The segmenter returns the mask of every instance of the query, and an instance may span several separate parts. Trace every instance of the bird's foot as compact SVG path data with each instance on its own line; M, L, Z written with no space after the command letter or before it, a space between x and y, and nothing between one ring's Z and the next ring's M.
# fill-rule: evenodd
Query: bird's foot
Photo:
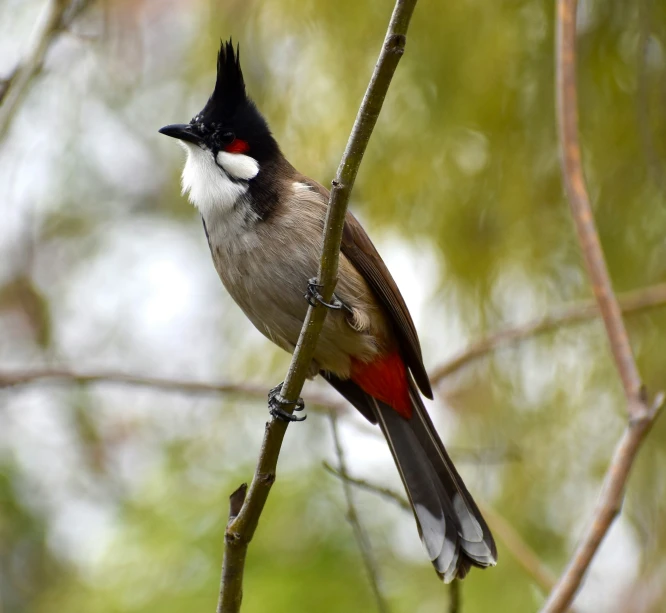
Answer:
M317 283L317 278L312 278L308 281L306 294L304 296L306 300L311 306L315 307L320 304L330 309L336 310L340 310L346 307L337 297L334 293L333 295L331 304L325 301L319 291L323 286Z
M275 419L279 419L286 422L298 422L303 421L307 418L307 414L300 417L294 415L285 410L284 407L293 406L293 411L302 411L305 407L303 399L299 397L296 401L292 402L282 398L281 393L284 381L268 391L268 400L269 412Z

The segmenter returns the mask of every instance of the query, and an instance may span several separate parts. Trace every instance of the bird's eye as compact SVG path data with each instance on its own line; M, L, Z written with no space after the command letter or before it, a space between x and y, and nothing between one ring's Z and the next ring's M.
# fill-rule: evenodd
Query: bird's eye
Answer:
M223 132L221 136L221 141L223 145L228 145L232 143L235 139L235 134L232 132Z

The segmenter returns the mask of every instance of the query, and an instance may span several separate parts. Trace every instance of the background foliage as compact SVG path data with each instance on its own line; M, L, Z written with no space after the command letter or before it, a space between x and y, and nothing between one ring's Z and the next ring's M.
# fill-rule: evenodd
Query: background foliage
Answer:
M156 131L163 124L186 121L202 107L212 87L218 39L232 35L239 41L248 88L294 166L326 184L335 170L384 33L391 4L384 1L109 0L91 5L54 46L0 148L0 365L3 371L61 365L199 380L252 381L268 389L283 376L288 359L253 330L223 291L210 261L199 218L178 191L182 152ZM422 2L415 12L408 45L359 175L352 206L380 247L416 318L428 366L434 367L478 337L546 314L590 293L560 182L553 108L553 3L541 0ZM0 611L13 612L213 610L216 599L228 494L251 474L266 416L265 402L243 397L203 397L116 386L32 386L0 390ZM443 382L431 410L472 491L509 520L554 572L561 570L595 501L607 458L623 426L623 398L599 321L561 330L495 353ZM615 286L622 291L666 281L666 120L666 4L649 0L630 2L585 0L579 12L581 126L585 161L602 240ZM245 611L369 611L375 606L345 514L340 485L320 467L333 454L326 420L314 413L306 423L289 429L278 480L250 551L245 593ZM666 453L666 423L660 422L646 443L633 475L623 515L612 529L577 602L580 611L662 611L666 605L666 493L662 476ZM392 611L427 613L444 610L448 595L423 557L411 517L370 494L358 494L359 512L369 530ZM535 611L543 595L500 543L500 566L472 574L462 587L463 611ZM630 316L628 329L648 389L664 389L666 309ZM353 473L399 486L387 449L361 419L349 414L342 430ZM44 3L36 0L0 0L0 71L8 74L21 58Z

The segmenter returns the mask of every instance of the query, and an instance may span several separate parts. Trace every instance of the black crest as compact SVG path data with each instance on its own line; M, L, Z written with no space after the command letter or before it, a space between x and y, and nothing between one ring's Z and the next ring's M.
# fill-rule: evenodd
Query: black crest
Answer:
M247 95L243 76L240 64L239 47L235 50L231 39L226 42L222 41L217 60L217 76L214 90L202 111L193 118L190 124L209 148L215 152L237 140L244 141L249 149L249 154L259 162L263 162L275 156L280 151L272 135L265 120Z
M231 39L226 42L222 41L217 60L217 77L214 91L200 115L200 121L209 125L213 123L221 124L232 120L238 111L248 103L240 62L239 45L235 50Z

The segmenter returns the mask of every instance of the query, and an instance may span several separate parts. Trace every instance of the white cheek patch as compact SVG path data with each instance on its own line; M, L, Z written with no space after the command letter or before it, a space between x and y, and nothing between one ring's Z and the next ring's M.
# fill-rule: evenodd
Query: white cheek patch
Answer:
M259 171L259 163L253 158L244 154L221 151L217 155L217 162L228 174L237 179L244 180L249 180L255 177Z
M190 201L196 206L205 218L216 212L221 212L232 209L237 200L247 192L248 186L233 182L217 165L211 151L187 142L180 141L187 153L187 158L182 175L182 188L183 194L188 193Z

